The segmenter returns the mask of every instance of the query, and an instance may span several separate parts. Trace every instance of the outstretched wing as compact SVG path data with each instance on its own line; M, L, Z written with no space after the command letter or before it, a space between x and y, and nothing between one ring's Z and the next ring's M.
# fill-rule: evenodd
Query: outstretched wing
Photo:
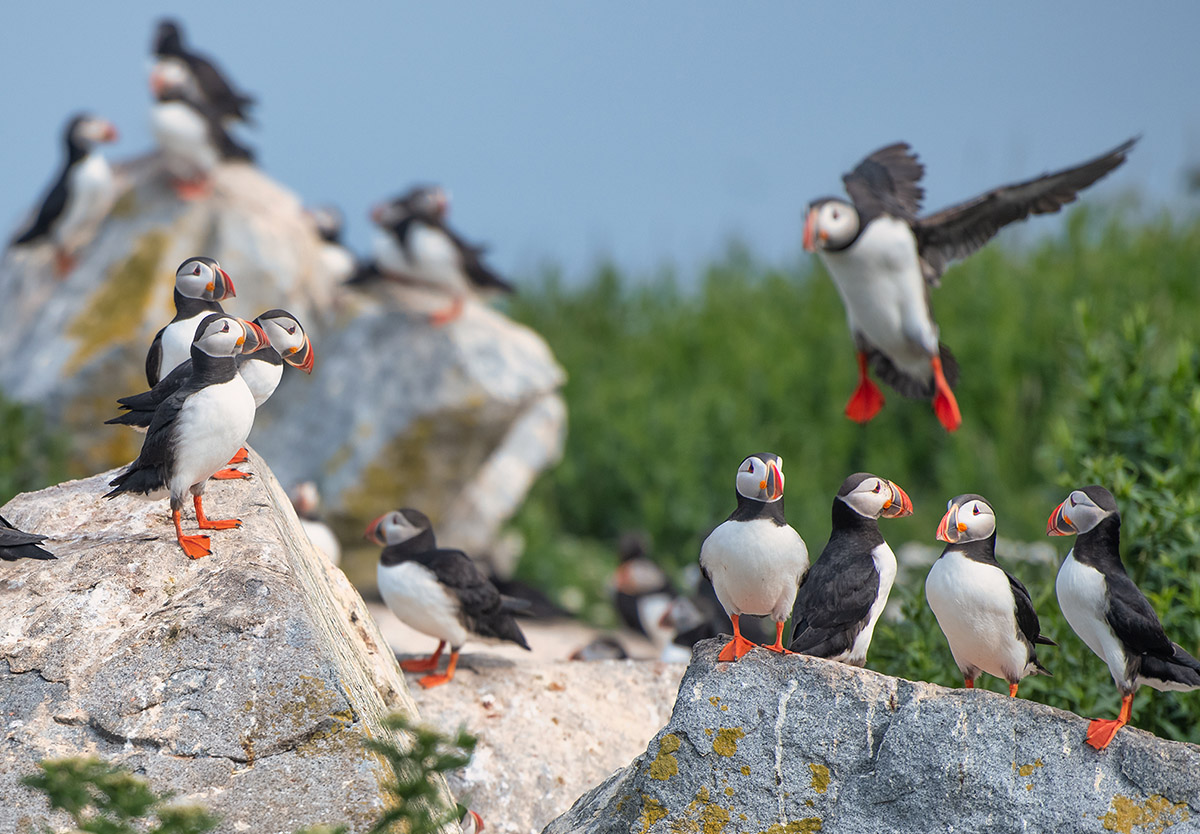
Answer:
M861 215L887 214L910 221L914 221L924 196L923 188L919 184L925 169L907 143L900 142L875 151L843 178L845 189Z
M919 219L913 224L926 281L935 286L949 263L967 256L978 250L1003 227L1032 215L1053 213L1075 200L1079 192L1097 181L1123 163L1129 151L1137 141L1137 136L1106 153L1078 165L1018 183L999 187L972 199Z

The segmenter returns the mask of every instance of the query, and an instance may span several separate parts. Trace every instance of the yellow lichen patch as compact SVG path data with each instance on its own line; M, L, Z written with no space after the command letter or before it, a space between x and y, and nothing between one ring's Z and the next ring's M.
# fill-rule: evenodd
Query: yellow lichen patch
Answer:
M733 796L735 791L732 787L727 786L724 790L725 796Z
M810 817L799 820L792 821L782 825L778 823L774 824L760 834L813 834L822 830L822 820L818 817Z
M818 793L824 794L827 790L830 782L830 772L828 767L820 764L810 763L809 766L811 773L811 787Z
M738 743L740 739L745 737L745 731L739 727L733 728L723 728L717 731L716 736L713 741L713 750L719 755L726 757L732 757L737 753Z
M673 754L680 748L680 738L674 734L667 734L661 739L659 750L654 761L650 765L648 771L650 778L662 781L667 780L678 773L678 763Z
M711 801L710 794L707 786L701 786L697 792L694 801L686 808L689 818L672 825L673 830L692 832L699 834L721 834L730 822L730 810L723 807Z
M743 776L751 776L751 770L749 766L743 765L740 770Z
M1147 834L1161 834L1166 829L1178 823L1188 820L1190 816L1185 802L1173 803L1161 795L1153 795L1140 803L1126 796L1116 795L1111 802L1111 810L1097 817L1102 823L1106 830L1120 832L1120 834L1133 834L1135 827Z
M170 240L164 231L152 231L139 238L128 258L113 267L67 328L67 334L77 341L76 351L66 363L63 373L67 376L74 374L91 359L111 345L125 340L129 334L139 332L159 273L160 262Z
M711 696L709 699L711 705L718 708L722 711L728 711L728 706L720 703L720 697L716 696Z
M1021 765L1018 767L1014 764L1020 776L1025 777L1031 776L1036 769L1044 767L1043 759L1039 758L1032 764Z
M641 831L646 834L652 826L667 816L668 812L667 808L659 801L646 795L642 795L643 804L641 813L639 817L641 824Z

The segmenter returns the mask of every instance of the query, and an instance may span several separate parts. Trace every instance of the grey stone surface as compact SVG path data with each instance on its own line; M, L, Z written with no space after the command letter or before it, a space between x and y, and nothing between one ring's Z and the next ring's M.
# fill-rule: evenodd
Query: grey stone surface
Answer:
M449 785L460 801L482 815L487 831L499 834L534 834L566 810L580 794L640 753L669 717L684 666L653 661L544 662L529 656L508 661L482 650L464 655L453 683L427 690L414 687L413 695L425 721L447 728L463 725L478 739L474 760L467 768L448 777Z
M415 708L392 655L362 601L343 576L311 547L282 489L259 457L251 454L252 481L211 483L205 505L211 518L241 517L241 530L213 531L213 555L193 562L177 546L166 503L125 496L109 501L100 498L113 472L16 497L2 511L13 522L49 535L55 562L0 562L0 832L24 832L49 816L43 798L17 783L43 758L91 754L125 765L185 801L200 802L225 818L219 831L290 834L303 824L347 822L354 831L365 830L380 807L385 766L360 746L362 734L383 734L382 716L395 709L415 716Z
M569 812L546 827L546 834L585 832L706 832L833 833L920 832L1194 832L1200 829L1200 746L1163 741L1143 731L1124 728L1104 753L1083 744L1087 721L1067 712L981 690L956 690L902 680L820 659L797 656L780 657L758 649L737 663L715 664L719 641L700 643L681 685L672 717L642 755L580 799Z

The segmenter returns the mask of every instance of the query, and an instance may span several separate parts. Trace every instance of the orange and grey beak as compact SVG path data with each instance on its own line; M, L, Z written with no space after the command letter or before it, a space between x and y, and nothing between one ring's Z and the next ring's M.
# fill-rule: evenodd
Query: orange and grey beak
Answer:
M767 501L774 501L783 496L783 492L784 478L781 471L775 463L768 463L768 471L766 479L760 486L767 492Z
M1054 510L1048 518L1047 531L1047 536L1064 536L1073 535L1078 532L1066 514L1065 506L1067 502L1064 499Z
M217 271L220 277L220 293L214 295L214 300L220 301L226 298L236 296L234 285L228 273L218 267Z
M808 252L815 252L815 229L818 212L817 208L814 207L809 209L805 221L802 240L804 250Z
M880 516L888 518L897 518L911 515L913 511L913 506L910 498L899 486L892 482L887 481L892 491L892 496L884 506Z
M942 518L936 532L936 539L948 543L954 543L958 541L960 533L965 529L965 525L960 525L957 521L957 517L959 509L959 504L952 504Z
M253 353L270 345L269 339L263 329L255 322L242 319L239 319L246 329L246 339L242 347L242 354L248 354Z
M477 834L485 829L483 818L476 812L472 810L468 810L467 815L474 821L474 832Z
M115 125L110 122L105 122L102 134L102 141L109 142L114 142L118 140L119 135Z
M315 361L315 353L306 334L303 346L297 349L293 349L289 354L283 356L284 361L293 366L311 375Z
M150 88L154 96L157 97L161 94L165 87L165 83L162 78L160 73L156 70L150 74Z
M387 545L381 534L379 529L383 520L387 517L388 513L385 513L371 522L364 533L364 538L377 544L383 546Z

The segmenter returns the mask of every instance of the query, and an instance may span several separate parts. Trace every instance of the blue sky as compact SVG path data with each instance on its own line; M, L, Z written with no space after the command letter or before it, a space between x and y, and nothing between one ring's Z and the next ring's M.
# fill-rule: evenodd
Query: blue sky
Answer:
M441 182L452 193L452 220L468 238L490 243L494 263L520 278L547 263L559 263L570 277L584 274L603 256L643 273L672 262L687 272L739 236L767 261L789 263L800 257L800 217L808 199L840 190L840 176L869 151L901 138L913 144L927 164L927 207L932 209L1004 182L1082 160L1140 132L1144 138L1126 166L1091 193L1104 199L1137 188L1150 206L1195 211L1182 186L1184 168L1200 162L1200 3L953 3L613 2L494 2L368 4L210 3L6 4L0 39L0 227L12 229L45 188L59 163L59 133L68 113L86 108L115 120L123 134L114 159L149 149L147 70L152 23L168 12L184 20L189 38L260 99L258 130L242 132L258 149L263 168L311 202L335 202L348 216L350 242L367 246L369 205L419 181Z

